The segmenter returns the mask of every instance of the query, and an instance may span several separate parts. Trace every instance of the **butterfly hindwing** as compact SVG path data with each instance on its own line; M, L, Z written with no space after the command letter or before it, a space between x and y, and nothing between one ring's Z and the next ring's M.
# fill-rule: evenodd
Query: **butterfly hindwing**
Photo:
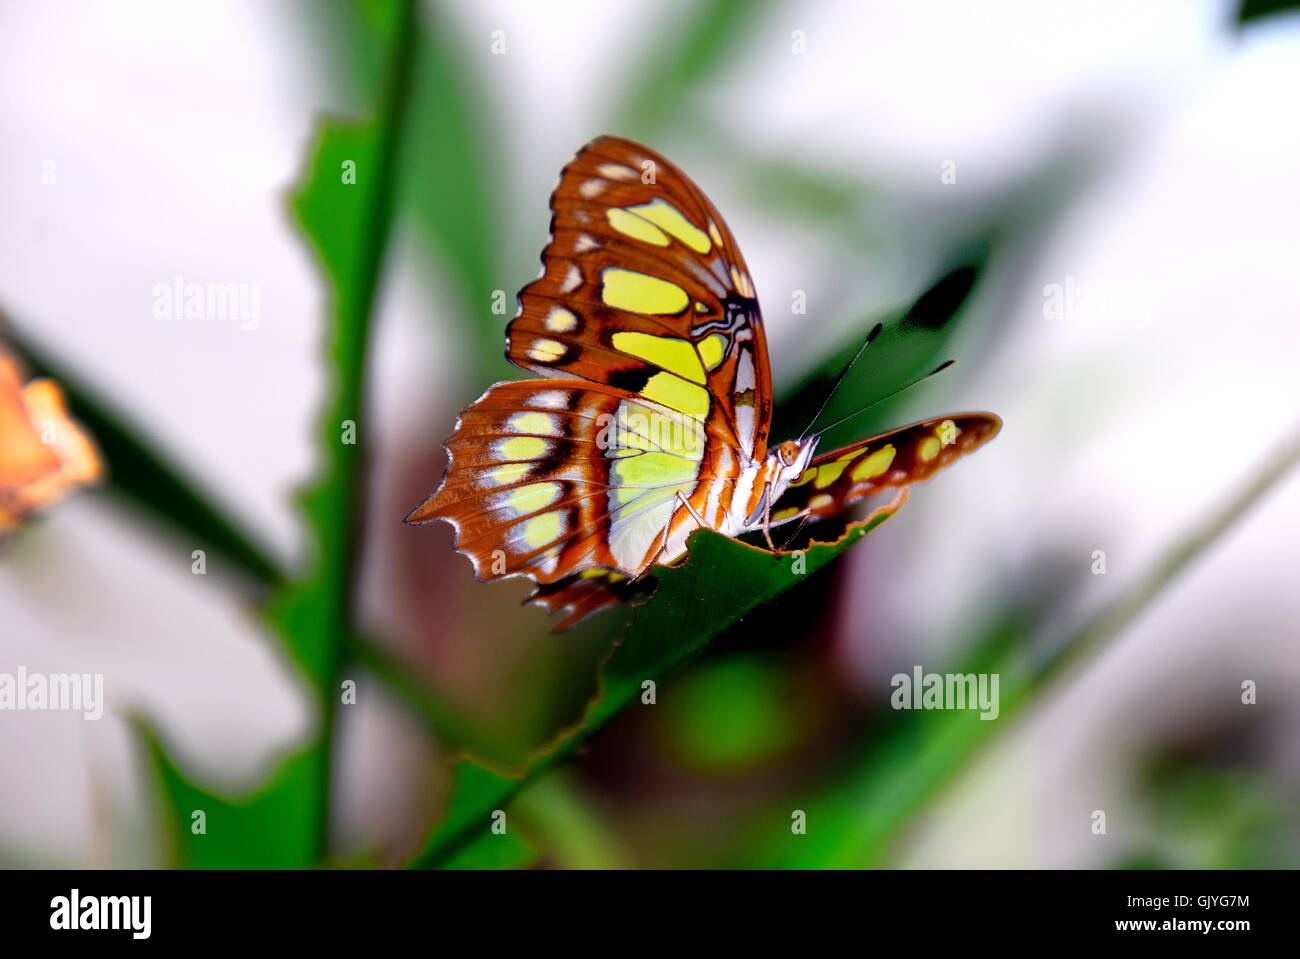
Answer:
M507 330L507 355L516 365L545 376L571 376L614 386L707 421L710 431L756 459L763 455L772 408L769 365L758 304L746 263L725 221L700 189L672 163L644 146L616 137L600 137L583 148L565 168L552 198L551 240L542 254L543 274L519 293L520 311Z
M555 633L569 628L600 609L625 603L648 594L653 588L653 578L630 579L617 571L596 568L590 568L551 583L540 584L525 601L542 607L552 614L563 611L566 615L554 626Z
M776 503L772 513L773 523L786 522L805 515L815 519L839 515L854 502L890 488L899 488L924 480L992 438L1001 428L1001 420L991 413L966 413L933 418L900 428L815 457L801 476Z
M447 447L449 462L440 490L406 518L414 524L444 518L456 528L456 548L470 556L479 580L524 574L539 583L552 583L590 567L604 567L634 576L648 568L660 554L671 531L681 540L687 533L673 523L688 511L680 504L696 490L706 451L698 423L692 418L620 390L576 380L529 380L497 384L463 412Z

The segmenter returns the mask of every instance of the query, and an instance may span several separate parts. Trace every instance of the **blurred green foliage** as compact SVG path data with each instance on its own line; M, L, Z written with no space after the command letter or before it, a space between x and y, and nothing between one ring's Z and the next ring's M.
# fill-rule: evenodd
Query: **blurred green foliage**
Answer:
M799 742L802 731L797 715L783 706L784 684L780 673L781 665L759 655L743 655L705 664L685 675L666 699L662 722L671 753L688 766L713 771L750 768L767 760L773 760Z
M1292 868L1300 837L1300 817L1293 805L1262 777L1246 769L1223 768L1176 752L1153 757L1142 781L1152 823L1157 823L1149 861L1166 863L1169 867L1205 869Z
M764 22L773 6L770 0L703 0L688 8L677 22L663 24L664 29L656 32L658 42L644 52L641 64L629 70L629 84L614 115L614 125L610 131L648 142L659 139L672 128L680 126L698 91L724 72L730 61L747 49L749 40Z
M1280 14L1292 14L1300 9L1300 4L1294 0L1242 0L1238 8L1237 22L1242 25Z

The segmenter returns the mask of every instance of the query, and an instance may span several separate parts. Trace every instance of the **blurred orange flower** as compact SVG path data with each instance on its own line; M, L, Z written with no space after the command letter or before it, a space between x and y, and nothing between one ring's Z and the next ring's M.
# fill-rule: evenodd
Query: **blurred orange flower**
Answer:
M68 415L61 389L52 380L36 379L24 384L24 372L17 360L0 347L0 535L14 528L30 513L55 501L74 488L96 482L103 474L102 462L92 441Z

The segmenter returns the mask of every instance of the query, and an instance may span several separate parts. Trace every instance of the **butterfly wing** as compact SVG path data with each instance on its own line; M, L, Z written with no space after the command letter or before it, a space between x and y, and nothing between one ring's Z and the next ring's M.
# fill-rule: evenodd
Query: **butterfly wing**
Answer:
M707 451L699 423L689 415L617 389L576 380L527 380L497 384L463 412L446 447L450 460L440 489L406 518L413 524L445 519L456 528L456 548L470 557L479 580L525 575L544 585L597 566L635 577L655 562L676 559L694 522L680 503L698 487Z
M507 357L519 367L546 376L569 376L609 385L698 416L714 438L756 460L764 455L771 412L770 371L757 299L745 261L725 221L702 191L670 161L641 145L622 138L600 137L583 147L563 170L552 200L551 238L542 255L543 273L519 293L519 312L507 330Z
M805 515L815 519L838 515L854 502L889 488L903 487L924 480L990 440L1001 428L1001 419L992 413L965 413L924 420L815 457L801 476L777 502L772 513L772 522L786 522Z
M540 584L531 601L571 612L566 624L624 598L620 577L636 578L652 564L677 560L698 515L718 516L746 460L764 456L771 409L769 365L759 310L748 268L725 221L700 189L665 157L629 140L602 136L582 148L564 169L552 198L551 238L542 255L543 273L519 293L519 312L507 329L507 357L518 366L550 379L498 384L464 412L447 446L450 461L440 490L407 518L410 523L446 519L456 527L456 547L470 557L480 580L523 574ZM601 423L618 423L618 442L601 442Z
M543 607L553 614L563 612L564 616L553 628L553 632L564 631L601 609L626 603L651 593L654 581L651 577L634 580L614 571L591 568L552 583L540 584L525 602Z

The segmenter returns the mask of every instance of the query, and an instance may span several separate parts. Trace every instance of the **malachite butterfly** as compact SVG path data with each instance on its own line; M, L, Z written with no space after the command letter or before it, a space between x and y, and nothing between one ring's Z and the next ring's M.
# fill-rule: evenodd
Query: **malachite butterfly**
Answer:
M496 383L462 413L446 446L449 460L440 488L406 518L410 524L446 519L455 529L455 547L470 558L479 581L526 575L537 585L528 601L565 613L560 630L641 590L652 567L682 562L688 535L702 526L732 537L761 528L771 548L771 526L841 515L859 499L925 479L992 438L1002 426L997 415L979 412L935 417L816 456L817 435L768 447L773 385L755 286L731 230L700 188L664 157L633 141L605 135L585 145L563 171L551 200L552 222L540 276L519 292L519 312L507 327L507 357L513 364L544 378Z

